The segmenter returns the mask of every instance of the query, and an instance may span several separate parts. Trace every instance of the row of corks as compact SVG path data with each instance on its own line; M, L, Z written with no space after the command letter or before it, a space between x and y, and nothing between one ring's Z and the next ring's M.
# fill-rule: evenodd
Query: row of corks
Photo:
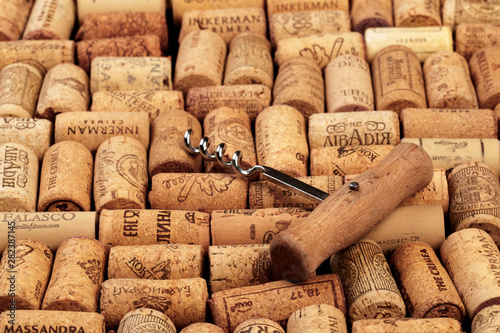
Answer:
M206 322L208 309L214 324L225 332L254 332L251 326L271 325L273 332L284 332L280 327L287 327L287 333L295 333L307 328L315 332L333 332L347 333L347 323L352 324L352 332L435 332L462 332L461 323L467 315L472 322L472 333L495 331L498 327L499 296L498 275L500 253L493 239L483 230L470 228L452 233L440 247L441 262L431 246L423 242L410 242L398 248L387 261L380 246L370 239L363 239L332 256L329 263L332 273L313 277L301 283L285 281L272 281L272 265L268 245L211 246L208 252L210 263L210 300L207 281L203 277L204 253L203 246L178 244L107 247L100 241L86 237L71 237L61 243L54 258L49 248L41 242L29 239L13 240L3 254L0 270L0 303L2 311L0 322L7 332L26 331L51 327L75 326L74 331L99 332L116 328L130 316L129 311L140 308L159 310L172 321L171 333L193 324ZM247 323L248 319L266 318L275 322ZM129 324L129 329L141 321L138 317ZM144 316L150 311L144 310L134 314ZM213 328L207 332L219 332Z

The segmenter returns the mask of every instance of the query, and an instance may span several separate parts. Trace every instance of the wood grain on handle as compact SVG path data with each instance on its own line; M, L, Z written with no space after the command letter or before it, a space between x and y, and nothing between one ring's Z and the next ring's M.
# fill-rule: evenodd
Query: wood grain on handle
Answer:
M401 143L393 149L391 153L374 168L356 177L351 181L359 183L359 190L355 191L349 189L349 183L345 184L323 202L302 222L278 234L271 244L271 257L275 270L275 278L280 279L287 279L304 281L313 274L318 266L332 255L360 239L395 209L400 202L422 189L430 183L433 175L433 167L431 159L423 149L414 144Z

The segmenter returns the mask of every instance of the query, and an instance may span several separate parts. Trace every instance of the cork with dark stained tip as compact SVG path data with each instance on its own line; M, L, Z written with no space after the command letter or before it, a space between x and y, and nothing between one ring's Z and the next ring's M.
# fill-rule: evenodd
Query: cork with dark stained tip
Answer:
M72 32L76 17L76 5L74 1L70 0L59 0L55 1L51 0L44 0L40 1L35 1L28 20L24 28L23 37L24 40L44 40L48 39L63 40L69 40Z
M352 30L363 34L367 28L378 27L393 27L393 15L392 0L353 0L351 3L351 10Z

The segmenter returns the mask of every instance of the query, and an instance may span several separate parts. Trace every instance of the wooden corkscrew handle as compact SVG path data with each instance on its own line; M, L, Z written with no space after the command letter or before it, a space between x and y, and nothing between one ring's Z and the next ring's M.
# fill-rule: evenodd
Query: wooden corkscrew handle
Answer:
M372 169L354 178L349 184L345 184L326 199L300 224L293 225L286 230L279 233L271 243L271 258L274 266L276 279L288 279L296 281L303 281L312 276L319 265L335 253L351 245L360 239L386 217L405 199L428 185L433 178L433 167L431 159L425 151L415 144L401 143L394 148L388 156Z

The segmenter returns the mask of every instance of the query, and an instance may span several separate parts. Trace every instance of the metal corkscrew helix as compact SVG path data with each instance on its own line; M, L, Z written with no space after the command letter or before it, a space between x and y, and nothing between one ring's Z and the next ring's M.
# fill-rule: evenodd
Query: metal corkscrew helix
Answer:
M208 137L203 137L197 147L193 147L191 143L191 136L192 130L190 129L184 133L184 141L186 149L190 154L200 154L202 158L208 161L216 161L220 165L227 168L231 168L235 173L246 177L250 177L257 173L259 173L266 177L266 179L281 186L285 187L300 195L304 196L316 202L321 202L329 196L329 194L301 181L286 174L269 167L260 165L256 165L248 169L241 168L241 160L243 155L241 151L236 151L233 155L231 160L226 160L224 157L226 146L223 142L217 146L214 154L208 153L209 141Z

